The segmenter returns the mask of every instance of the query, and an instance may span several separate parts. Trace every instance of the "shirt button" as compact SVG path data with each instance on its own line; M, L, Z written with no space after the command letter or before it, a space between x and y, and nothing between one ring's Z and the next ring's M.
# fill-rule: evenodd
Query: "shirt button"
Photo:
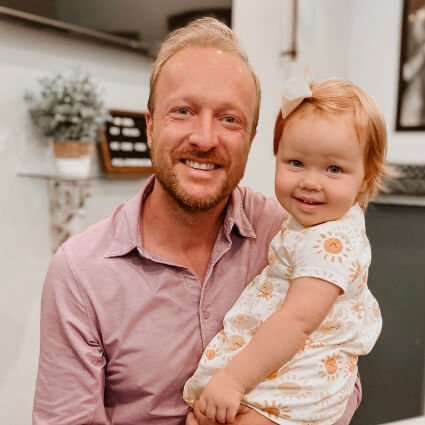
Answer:
M204 319L208 319L210 316L210 312L208 311L204 311L203 314Z

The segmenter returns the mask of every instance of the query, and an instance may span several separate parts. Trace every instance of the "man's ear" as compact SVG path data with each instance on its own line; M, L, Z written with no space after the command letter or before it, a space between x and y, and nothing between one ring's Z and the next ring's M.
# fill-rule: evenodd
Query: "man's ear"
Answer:
M251 136L250 145L252 145L252 143L256 135L257 131L256 129L252 129L254 130L252 131Z
M145 113L146 127L147 143L150 150L152 149L152 141L153 123L153 119L149 111Z

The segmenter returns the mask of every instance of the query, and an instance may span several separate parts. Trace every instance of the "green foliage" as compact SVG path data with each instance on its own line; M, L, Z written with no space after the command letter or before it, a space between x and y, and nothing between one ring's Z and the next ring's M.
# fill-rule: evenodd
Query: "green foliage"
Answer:
M41 90L38 97L31 93L25 94L25 99L29 105L29 112L33 122L41 131L46 136L59 141L76 140L83 142L96 140L97 130L104 125L109 116L102 100L102 93L89 74L78 69L69 74L65 75L58 73L52 76L44 76L38 80L41 86Z

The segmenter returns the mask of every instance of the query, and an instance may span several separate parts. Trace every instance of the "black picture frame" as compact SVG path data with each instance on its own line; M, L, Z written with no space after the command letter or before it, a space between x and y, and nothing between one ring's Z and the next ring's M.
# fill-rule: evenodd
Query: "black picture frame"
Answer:
M425 130L425 0L404 0L403 10L399 74L398 97L397 104L396 127L396 131L421 131Z

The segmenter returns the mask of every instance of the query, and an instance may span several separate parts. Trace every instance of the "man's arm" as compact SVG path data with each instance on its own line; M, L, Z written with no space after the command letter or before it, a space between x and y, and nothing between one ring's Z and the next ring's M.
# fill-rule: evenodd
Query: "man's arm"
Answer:
M41 309L40 354L33 413L33 425L81 425L89 423L98 425L109 424L103 404L105 359L94 327L89 318L87 311L88 304L81 287L68 262L63 246L54 257L48 271L43 289Z

